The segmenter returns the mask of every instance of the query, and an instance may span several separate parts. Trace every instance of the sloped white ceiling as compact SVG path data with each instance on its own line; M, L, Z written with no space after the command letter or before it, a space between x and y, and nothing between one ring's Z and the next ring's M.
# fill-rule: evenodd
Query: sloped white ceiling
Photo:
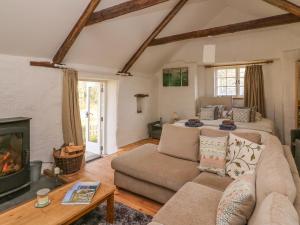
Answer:
M1 30L0 49L0 54L5 54L46 58L52 58L63 41L89 2L89 0L28 0L24 1L16 0L0 0L0 26ZM179 0L171 0L150 8L129 14L91 26L85 28L73 46L65 59L65 63L75 63L121 69L130 57ZM285 12L260 0L190 0L162 32L159 37L205 28L285 13ZM184 48L187 42L183 41L175 43L148 48L133 67L131 71L137 71L145 74L153 74L180 49ZM105 8L127 1L128 0L102 0L97 10ZM293 35L300 35L299 29L292 28ZM293 0L293 2L300 5L300 0Z

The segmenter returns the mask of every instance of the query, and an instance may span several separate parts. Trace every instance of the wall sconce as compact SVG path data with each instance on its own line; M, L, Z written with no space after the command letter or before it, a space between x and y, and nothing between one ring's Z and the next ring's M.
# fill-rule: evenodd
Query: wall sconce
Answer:
M137 94L133 96L136 97L137 101L137 113L142 113L142 99L146 97L150 97L149 96L148 94Z

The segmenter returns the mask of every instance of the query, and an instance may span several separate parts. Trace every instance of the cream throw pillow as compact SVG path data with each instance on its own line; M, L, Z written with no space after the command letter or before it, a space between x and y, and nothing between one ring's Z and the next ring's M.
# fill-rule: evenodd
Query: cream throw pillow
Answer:
M228 136L220 137L214 137L200 136L200 164L198 168L202 171L206 171L214 173L217 173L218 175L225 176L226 153L228 142Z
M249 172L231 183L225 190L219 203L217 211L216 225L245 225L252 214L253 210L255 206L255 175L253 172Z
M260 155L263 150L265 146L257 144L235 135L231 133L230 132L229 139L229 144L227 158L226 169L226 173L231 177L235 179L241 175L242 175L249 171L255 171L256 166L259 160Z

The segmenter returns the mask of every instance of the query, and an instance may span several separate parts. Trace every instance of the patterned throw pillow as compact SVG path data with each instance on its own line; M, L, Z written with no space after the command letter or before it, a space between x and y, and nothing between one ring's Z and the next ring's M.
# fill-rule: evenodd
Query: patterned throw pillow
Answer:
M250 120L250 115L251 109L249 108L233 108L233 120L236 122L249 122Z
M214 137L200 136L200 164L198 168L202 171L209 171L207 172L217 173L218 175L225 176L226 153L226 152L228 144L228 136L220 137Z
M214 120L215 114L215 107L208 107L206 108L201 108L200 111L200 120Z
M255 177L254 173L250 173L242 176L238 179L231 183L225 190L219 203L217 211L216 225L245 225L250 217L252 213L255 206Z
M255 119L255 121L261 121L262 119L262 114L258 112L256 112Z
M229 145L227 157L226 169L226 173L231 177L235 179L241 175L242 175L249 171L255 171L256 166L259 160L261 153L265 147L265 146L257 144L235 135L231 133L230 132L229 139Z

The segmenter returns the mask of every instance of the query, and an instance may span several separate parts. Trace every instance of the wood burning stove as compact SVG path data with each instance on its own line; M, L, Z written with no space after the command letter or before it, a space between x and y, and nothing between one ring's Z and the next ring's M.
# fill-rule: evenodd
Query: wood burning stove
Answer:
M20 117L12 118L0 119L0 197L2 197L13 192L17 191L30 185L30 118Z

